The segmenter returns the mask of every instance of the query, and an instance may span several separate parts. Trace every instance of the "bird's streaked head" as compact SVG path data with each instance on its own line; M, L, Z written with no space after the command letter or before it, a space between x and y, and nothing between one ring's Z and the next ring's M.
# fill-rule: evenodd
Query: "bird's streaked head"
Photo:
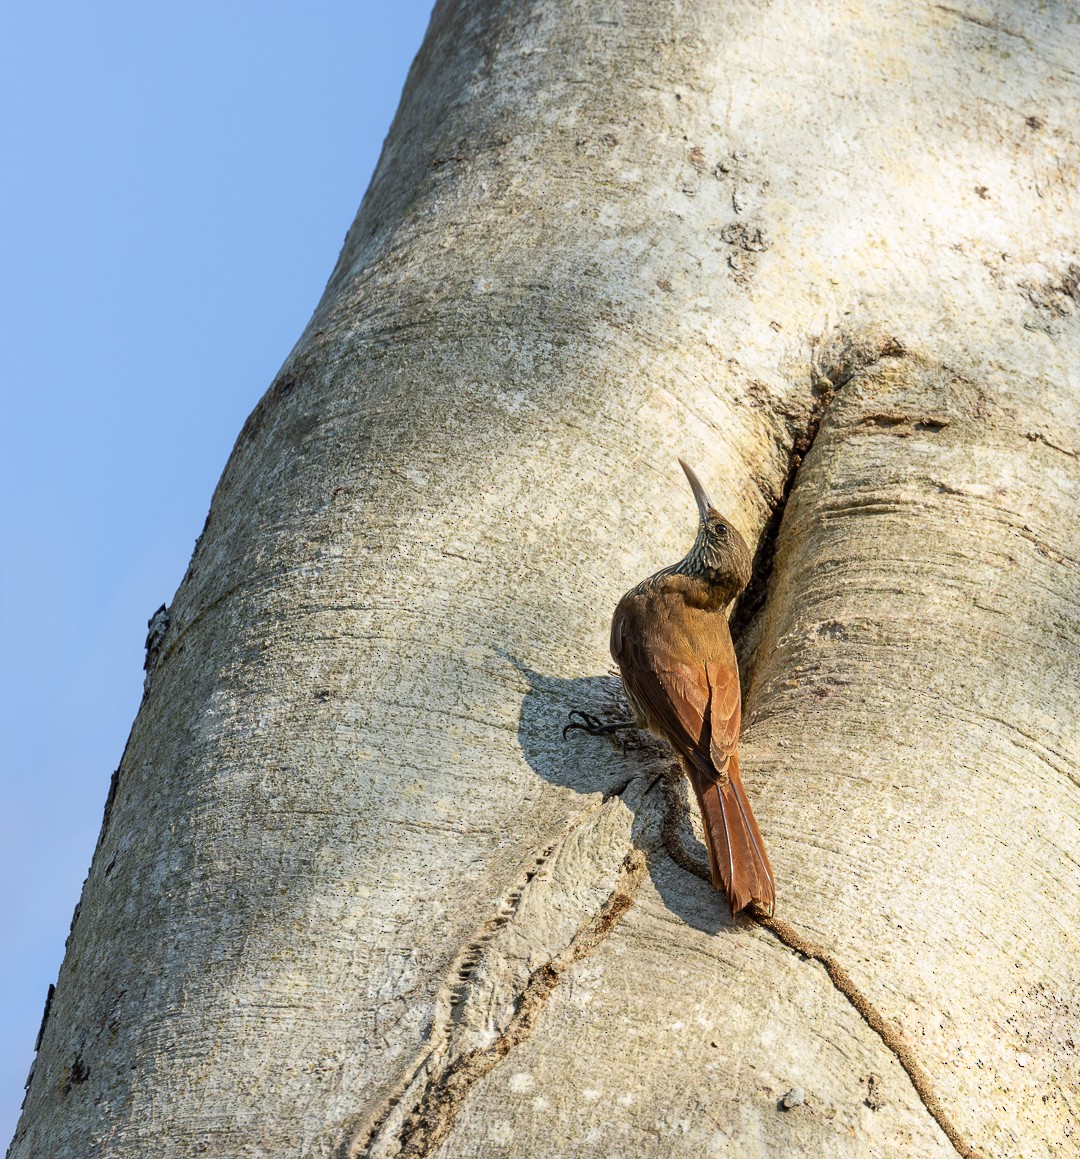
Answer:
M682 573L697 576L724 589L724 603L734 599L750 580L752 565L751 554L742 536L714 506L697 475L687 463L679 459L695 496L700 516L698 533L693 548L677 568Z

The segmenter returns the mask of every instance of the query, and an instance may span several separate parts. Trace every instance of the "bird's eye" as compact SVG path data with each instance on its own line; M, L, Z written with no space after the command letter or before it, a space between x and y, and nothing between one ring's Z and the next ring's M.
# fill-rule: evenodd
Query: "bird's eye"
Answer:
M722 522L715 523L714 529L715 533L722 538L726 537L728 533L728 527Z

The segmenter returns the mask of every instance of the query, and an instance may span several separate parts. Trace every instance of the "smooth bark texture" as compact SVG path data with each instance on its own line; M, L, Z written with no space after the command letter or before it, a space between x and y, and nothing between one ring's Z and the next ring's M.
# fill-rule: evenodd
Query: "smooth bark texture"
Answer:
M121 766L47 1023L12 1156L602 1156L951 1155L1035 1156L1076 1154L1080 860L1077 723L1080 287L1075 6L1068 4L704 3L457 2L439 3L373 181L314 319L238 439L180 590ZM834 956L924 1069L960 1143L950 1142L894 1054L817 962L799 957L675 861L658 749L559 737L568 709L613 705L605 636L620 593L688 547L696 513L675 457L687 458L752 545L784 512L772 569L739 615L745 689L742 772L776 869L779 914Z

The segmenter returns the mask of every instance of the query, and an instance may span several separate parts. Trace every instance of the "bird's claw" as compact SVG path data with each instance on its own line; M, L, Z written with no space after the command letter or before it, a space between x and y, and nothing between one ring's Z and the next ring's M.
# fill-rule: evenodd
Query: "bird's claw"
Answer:
M592 736L610 736L618 731L636 727L635 721L618 721L604 722L592 714L579 710L572 710L569 714L569 723L561 730L564 741L569 731L574 730L584 731ZM622 746L625 753L625 742Z
M561 730L564 741L569 731L579 729L587 732L591 735L600 735L603 725L599 718L586 712L578 710L573 710L568 713L569 723Z

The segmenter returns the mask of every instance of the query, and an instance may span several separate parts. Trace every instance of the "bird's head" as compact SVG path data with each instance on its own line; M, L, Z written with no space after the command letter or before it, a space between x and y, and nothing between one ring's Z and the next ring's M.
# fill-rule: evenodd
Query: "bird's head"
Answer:
M680 459L680 463L693 491L699 512L699 528L693 548L678 568L682 572L704 579L711 584L723 589L723 603L731 602L745 587L751 578L752 558L746 543L740 534L714 506L697 475L687 463Z

